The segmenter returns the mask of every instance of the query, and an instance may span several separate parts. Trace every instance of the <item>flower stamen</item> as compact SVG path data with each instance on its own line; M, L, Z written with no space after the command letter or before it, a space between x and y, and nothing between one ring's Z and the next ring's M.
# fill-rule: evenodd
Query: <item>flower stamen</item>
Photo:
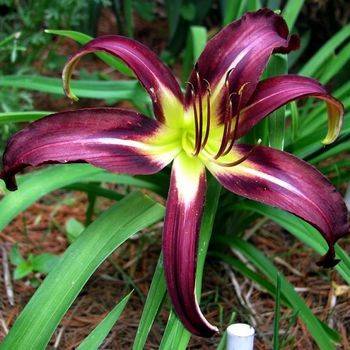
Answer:
M255 151L262 141L263 140L259 139L256 145L255 145L243 156L237 160L233 162L227 163L220 162L215 159L215 163L221 166L226 167L231 167L236 166L240 164L249 158Z
M242 100L243 92L245 88L251 82L247 82L243 84L242 85L238 91L237 95L238 95L237 109L236 112L234 128L232 132L230 132L231 138L229 145L222 155L225 155L229 153L233 147L234 144L237 139L238 128L239 124L240 112L241 114ZM233 120L233 119L234 118L230 119Z
M199 116L198 123L198 134L196 131L196 142L194 155L198 155L201 149L202 142L203 126L203 108L201 94L201 81L200 77L197 63L196 62L194 69L195 69L196 79L196 85L197 89L196 93L198 98ZM196 101L194 99L194 105L196 105Z
M227 96L225 109L224 124L224 128L222 137L221 144L217 153L214 158L217 159L223 154L226 148L230 138L231 129L232 115L233 110L232 101L232 95L234 94L230 94L229 79L231 73L234 69L235 68L231 68L227 73L226 75L224 87L226 90L226 96Z
M207 85L206 89L207 93L207 111L206 130L204 138L201 146L200 149L201 150L204 148L207 143L209 137L210 129L211 108L210 103L211 103L210 98L211 100L211 91L210 84L207 79L203 79L204 81Z
M195 125L195 150L193 154L193 155L197 155L195 153L197 148L198 140L199 127L198 123L199 123L198 117L198 113L196 103L196 97L194 85L189 81L185 83L190 87L190 90L193 102L194 117Z

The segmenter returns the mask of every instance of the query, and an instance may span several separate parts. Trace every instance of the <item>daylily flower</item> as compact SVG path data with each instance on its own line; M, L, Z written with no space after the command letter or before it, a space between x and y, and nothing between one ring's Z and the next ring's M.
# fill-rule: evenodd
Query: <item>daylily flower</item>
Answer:
M335 264L334 243L349 231L346 208L341 196L325 177L312 166L288 153L262 146L237 143L252 127L279 107L291 101L309 96L324 100L328 105L329 131L323 142L327 144L335 140L341 127L343 114L343 105L327 93L326 88L313 79L294 75L285 75L258 81L272 53L287 53L299 47L298 37L289 35L287 26L282 17L267 9L248 13L239 20L227 26L209 41L192 72L184 96L177 81L170 71L148 48L133 40L119 36L104 36L91 41L70 58L63 72L64 87L68 97L76 99L69 86L70 77L80 58L88 53L103 51L120 58L131 68L152 99L155 120L134 112L116 108L96 108L62 112L50 115L29 125L11 138L3 157L3 170L1 175L10 190L16 190L15 174L27 166L37 166L48 163L86 162L113 172L133 174L154 174L173 161L171 179L164 226L163 247L165 274L169 295L176 313L188 330L194 334L209 337L219 331L202 316L194 291L198 235L206 192L206 168L213 174L224 187L235 194L283 209L305 220L320 231L328 243L329 249L320 264L330 267Z

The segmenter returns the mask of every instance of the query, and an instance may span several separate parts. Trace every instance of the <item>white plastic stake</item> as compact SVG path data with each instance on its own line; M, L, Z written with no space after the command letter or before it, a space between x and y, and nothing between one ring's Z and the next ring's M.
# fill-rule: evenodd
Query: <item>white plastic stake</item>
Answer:
M247 324L241 323L237 323L230 325L227 329L227 350L253 350L254 342L254 338L255 332L254 328Z

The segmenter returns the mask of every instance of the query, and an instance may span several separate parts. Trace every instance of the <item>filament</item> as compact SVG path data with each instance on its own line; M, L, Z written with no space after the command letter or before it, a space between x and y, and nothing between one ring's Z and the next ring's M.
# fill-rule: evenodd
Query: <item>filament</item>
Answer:
M243 92L245 88L251 82L247 82L243 84L242 85L238 92L238 97L237 110L235 119L235 123L230 143L228 147L223 153L223 155L224 155L228 154L231 150L237 138L238 129L239 123L239 119L240 117L242 100Z
M217 159L223 154L227 146L227 144L229 140L231 131L232 111L233 106L232 105L232 94L229 94L229 90L228 79L225 83L225 87L227 91L227 98L225 111L224 122L224 128L222 137L221 144L217 153L214 158ZM228 78L228 74L226 78L227 80Z
M246 160L256 151L257 147L261 144L262 140L260 139L259 139L256 145L255 145L243 156L237 160L233 162L228 163L224 163L220 162L215 159L215 163L221 166L226 167L231 167L236 166L240 164Z
M199 109L198 130L198 135L196 131L196 142L194 155L198 155L201 149L202 142L203 126L203 110L201 94L201 82L198 70L198 66L196 62L195 67L195 71L196 77L197 87L198 105ZM194 101L194 104L196 104L196 101Z
M205 78L204 81L207 85L207 89L206 87L207 93L207 111L206 130L205 134L200 150L202 150L205 146L207 143L209 137L210 127L211 109L210 102L211 104L210 98L211 100L211 93L210 84Z
M195 126L195 152L196 152L198 141L198 133L199 129L198 120L198 115L195 96L195 92L194 85L190 82L189 81L185 83L190 87L191 94L193 101L194 116Z

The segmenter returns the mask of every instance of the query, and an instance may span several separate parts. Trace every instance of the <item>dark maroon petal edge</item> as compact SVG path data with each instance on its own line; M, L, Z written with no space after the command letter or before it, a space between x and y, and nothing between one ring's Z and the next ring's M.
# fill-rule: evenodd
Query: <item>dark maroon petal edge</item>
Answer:
M321 260L319 264L325 267L332 267L339 261L335 259L334 245L337 240L349 233L348 211L341 195L327 179L314 167L288 153L267 147L258 146L246 161L239 166L230 169L220 168L212 168L211 170L221 184L230 191L241 196L288 211L306 221L316 228L326 240L329 246L328 252ZM245 145L238 145L232 150L244 155L251 150L253 146Z

